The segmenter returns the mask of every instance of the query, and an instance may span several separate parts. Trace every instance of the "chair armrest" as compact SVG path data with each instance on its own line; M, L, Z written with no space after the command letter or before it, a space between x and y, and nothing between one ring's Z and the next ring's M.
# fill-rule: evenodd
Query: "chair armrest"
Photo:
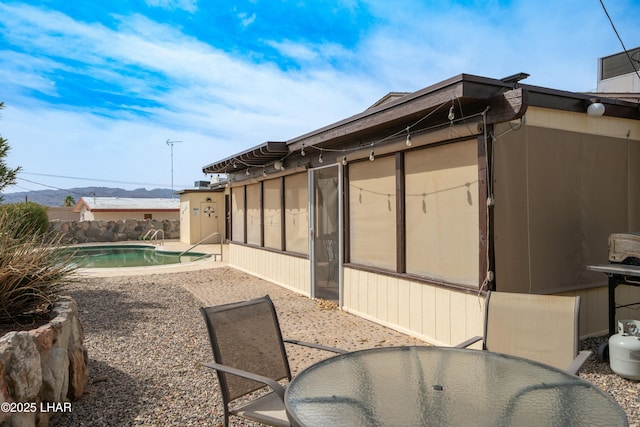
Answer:
M323 350L339 354L343 354L348 353L348 351L332 347L325 346L318 344L307 342L291 339L284 339L283 342L308 347Z
M465 348L477 342L482 340L484 338L481 336L475 336L456 345L454 348Z
M582 350L584 351L580 351L569 367L564 371L573 375L577 375L578 372L593 352L586 350Z
M270 378L243 370L220 364L213 362L207 363L203 365L209 368L245 378L264 384L273 390L280 398L284 403L285 387L276 381Z

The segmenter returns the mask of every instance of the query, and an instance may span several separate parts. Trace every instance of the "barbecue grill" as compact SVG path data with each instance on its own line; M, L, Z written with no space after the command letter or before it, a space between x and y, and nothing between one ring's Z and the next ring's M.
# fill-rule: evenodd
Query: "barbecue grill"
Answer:
M609 264L601 265L587 266L589 270L606 273L608 275L609 331L610 336L616 333L616 310L620 308L640 305L640 301L620 305L615 303L615 293L617 286L621 285L634 286L640 286L640 233L617 233L609 235ZM598 351L598 357L602 360L608 359L608 346L605 342Z

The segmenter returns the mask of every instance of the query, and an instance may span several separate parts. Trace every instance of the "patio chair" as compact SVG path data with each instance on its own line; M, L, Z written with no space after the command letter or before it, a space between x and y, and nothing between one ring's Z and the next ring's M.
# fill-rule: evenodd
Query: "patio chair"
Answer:
M579 319L580 297L497 292L489 291L486 296L485 307L484 337L475 337L457 345L458 348L464 348L483 339L483 350L509 354L526 358L559 368L575 376L592 352L583 350L578 354L579 332Z
M205 363L206 367L216 370L223 400L224 414L224 425L228 427L231 414L272 426L290 426L284 404L284 395L287 383L292 377L285 347L285 342L337 353L346 353L346 351L307 342L283 339L273 302L268 295L256 299L215 306L199 308L206 323L215 363ZM247 397L260 389L271 390L264 393ZM235 402L238 398L243 398L241 403Z

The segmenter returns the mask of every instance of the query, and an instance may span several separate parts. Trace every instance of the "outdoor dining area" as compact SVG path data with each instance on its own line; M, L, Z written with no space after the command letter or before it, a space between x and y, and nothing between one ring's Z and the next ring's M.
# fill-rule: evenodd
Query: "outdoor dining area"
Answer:
M452 348L429 345L377 347L349 352L324 345L283 338L275 306L269 296L201 308L208 332L214 360L204 365L216 371L224 406L225 426L231 425L234 418L239 417L274 426L457 426L468 425L506 426L629 425L625 412L610 396L577 374L592 352L578 350L578 320L580 297L488 292L485 298L484 336L472 338ZM325 353L327 357L292 376L286 349L289 345L306 346Z

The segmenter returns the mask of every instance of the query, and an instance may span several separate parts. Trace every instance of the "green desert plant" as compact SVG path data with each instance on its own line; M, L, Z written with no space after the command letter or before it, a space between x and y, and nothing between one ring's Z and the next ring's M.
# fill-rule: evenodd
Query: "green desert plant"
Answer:
M15 238L24 234L28 236L34 233L40 236L44 236L49 227L49 220L46 207L33 202L23 202L19 203L7 204L0 205L0 213L6 212L14 227Z
M26 323L40 314L46 313L61 291L74 280L76 267L71 261L72 252L61 256L59 241L46 243L35 222L26 221L23 215L14 215L8 212L0 211L0 323ZM21 228L22 232L16 233L16 228Z

